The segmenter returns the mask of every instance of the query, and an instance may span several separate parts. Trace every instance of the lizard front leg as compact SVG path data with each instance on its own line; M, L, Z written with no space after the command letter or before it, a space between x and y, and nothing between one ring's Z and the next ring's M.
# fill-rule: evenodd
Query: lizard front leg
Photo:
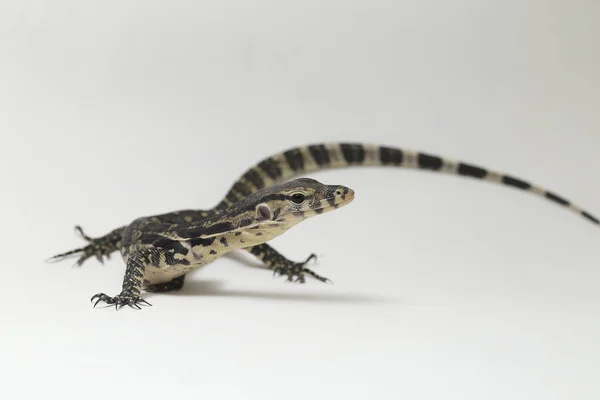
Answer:
M91 302L95 302L94 307L100 302L104 302L109 305L114 304L117 310L119 306L128 305L133 308L141 309L140 304L152 305L140 297L146 266L150 264L152 258L160 257L160 250L156 249L143 249L132 252L127 259L127 265L121 293L117 296L111 297L103 293L98 293L91 298Z
M332 283L332 281L315 273L304 266L313 259L316 259L316 255L312 254L303 262L296 262L289 260L267 244L264 243L245 249L258 258L270 269L274 271L274 274L283 275L288 277L287 281L294 281L302 283L305 283L305 275L308 275L322 282Z
M80 226L76 226L75 230L78 235L89 243L87 246L79 248L56 255L47 260L49 262L54 262L73 257L79 257L75 265L80 266L88 259L94 255L103 264L104 258L109 259L111 253L118 250L120 246L123 232L126 227L120 227L101 237L97 238L92 238L85 234Z

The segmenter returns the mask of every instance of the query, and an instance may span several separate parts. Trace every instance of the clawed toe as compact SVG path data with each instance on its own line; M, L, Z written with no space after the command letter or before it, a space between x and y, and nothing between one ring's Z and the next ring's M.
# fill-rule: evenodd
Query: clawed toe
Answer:
M316 254L312 253L311 253L306 260L305 259L304 265L308 264L311 260L313 260L317 261L317 257Z
M149 306L153 306L150 303L140 297L127 294L122 294L112 297L108 296L104 293L100 293L93 296L90 301L95 302L93 306L95 308L100 302L104 302L108 305L115 305L115 310L125 305L127 305L133 308L141 310L140 304L144 304Z
M77 235L81 238L88 242L92 242L93 240L92 238L86 235L83 231L82 227L78 225L77 224L74 228Z
M287 282L305 283L306 281L305 275L309 275L314 278L322 282L327 283L334 283L329 279L321 276L317 274L304 266L312 260L316 260L317 256L313 253L302 263L292 263L289 265L284 266L280 266L273 268L274 275L287 276Z
M75 226L75 234L88 243L87 246L65 252L54 256L46 260L46 262L55 262L70 258L78 258L73 267L81 267L87 259L94 257L101 263L104 264L104 260L110 258L110 252L117 250L117 245L119 238L113 234L112 237L108 235L100 238L95 239L85 234L81 226Z

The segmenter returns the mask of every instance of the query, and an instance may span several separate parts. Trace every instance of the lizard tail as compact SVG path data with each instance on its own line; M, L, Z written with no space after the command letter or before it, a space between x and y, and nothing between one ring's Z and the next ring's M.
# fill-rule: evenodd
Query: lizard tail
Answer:
M361 166L386 166L426 170L479 179L508 186L535 194L571 210L595 224L600 224L599 219L565 198L541 187L527 182L519 178L478 166L416 151L372 144L352 143L324 143L295 147L263 159L245 172L234 184L220 203L210 211L219 213L246 196L265 187L282 182L301 175L321 170Z

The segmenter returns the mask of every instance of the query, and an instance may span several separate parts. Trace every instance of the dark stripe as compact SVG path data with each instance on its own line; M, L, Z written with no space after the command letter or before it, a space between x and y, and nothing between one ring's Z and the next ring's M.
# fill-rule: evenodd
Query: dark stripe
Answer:
M174 253L176 253L184 255L184 256L188 254L188 248L184 246L181 242L177 241L171 241L168 246L165 246L162 248L167 249L173 249Z
M550 192L546 192L545 195L546 198L559 204L565 206L569 206L570 202L563 198Z
M245 196L246 196L252 193L252 191L246 183L241 181L237 181L232 188L241 194Z
M324 209L322 208L318 208L314 210L317 214L322 214L324 211Z
M181 265L190 265L189 261L185 259L175 259L174 254L175 253L169 252L165 253L164 252L165 257L165 261L167 265L174 265L176 264Z
M195 228L189 229L185 229L180 232L176 232L181 236L187 238L198 237L204 235L209 235L218 234L230 231L236 229L231 222L220 222L213 225L207 227L199 226Z
M139 241L143 244L153 244L158 247L163 247L169 245L172 241L172 239L165 238L165 237L155 233L151 232L147 233L146 233L140 237Z
M274 200L278 200L279 201L288 199L290 197L280 193L273 193L262 197L261 200L261 202L266 202Z
M229 204L224 199L215 207L215 211L217 211L218 212L213 215L216 215L221 212L229 208Z
M403 161L403 152L399 149L392 148L386 147L380 147L380 161L382 165L389 165L387 164L400 165Z
M229 191L226 197L227 200L232 203L236 203L241 197L237 194L235 190L234 191L233 189Z
M324 144L320 145L312 145L308 147L310 153L316 163L320 166L328 165L330 162L329 153Z
M340 146L345 160L349 164L363 163L365 156L365 150L363 146L359 144L341 144Z
M599 220L595 217L588 213L582 210L581 215L584 217L593 222L597 224L600 224L600 220Z
M211 246L215 239L214 237L208 238L203 238L195 237L189 240L190 244L192 247L199 246Z
M511 186L525 190L527 190L531 188L531 184L528 183L516 178L510 176L504 175L502 178L502 183Z
M485 178L488 172L484 169L479 167L467 164L461 163L459 163L458 168L458 173L459 175L475 177L476 178Z
M257 189L261 189L264 188L264 181L260 175L256 170L252 169L248 171L247 171L244 177L247 181L251 182Z
M262 161L257 166L266 173L271 179L276 180L282 176L282 172L278 161L271 158L269 158Z
M281 211L281 208L277 208L273 213L273 215L272 219L275 220L277 219Z
M292 170L297 171L304 169L304 159L302 153L296 148L284 152L284 156Z
M252 221L251 219L243 219L239 222L238 226L240 227L244 227L249 225L253 222Z
M254 201L248 201L249 197L228 208L226 215L230 217L234 217L251 210L254 210L257 204L263 202L276 201L280 201L288 199L288 196L278 193L274 193L265 195L258 200ZM224 218L223 214L218 218ZM198 228L201 229L209 229L207 228Z
M425 169L435 170L439 170L443 167L443 162L441 158L433 156L427 154L419 153L417 158L419 167Z

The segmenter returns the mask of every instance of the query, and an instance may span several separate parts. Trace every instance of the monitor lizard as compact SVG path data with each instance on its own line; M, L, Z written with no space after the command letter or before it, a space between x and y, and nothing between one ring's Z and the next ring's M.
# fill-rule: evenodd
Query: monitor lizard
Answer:
M92 256L102 261L116 251L120 252L126 264L126 270L120 294L113 297L100 292L91 298L95 308L100 301L118 307L127 305L140 310L140 304L151 305L141 297L141 290L151 292L166 292L182 289L187 272L205 265L233 250L243 249L254 255L276 274L287 276L288 280L304 283L307 275L322 282L332 282L305 267L308 262L316 257L313 253L303 262L291 261L266 243L307 218L342 207L354 199L354 190L340 185L325 185L313 179L298 177L304 174L326 169L360 166L373 166L411 168L451 174L498 183L543 197L576 213L595 224L600 224L597 218L565 198L522 179L475 165L416 151L373 144L355 143L322 143L295 147L265 158L247 170L232 186L221 202L209 210L182 210L158 215L139 218L100 237L94 238L87 236L79 225L74 228L88 245L52 257L47 261L57 261L72 257L79 257L75 265L80 266Z

